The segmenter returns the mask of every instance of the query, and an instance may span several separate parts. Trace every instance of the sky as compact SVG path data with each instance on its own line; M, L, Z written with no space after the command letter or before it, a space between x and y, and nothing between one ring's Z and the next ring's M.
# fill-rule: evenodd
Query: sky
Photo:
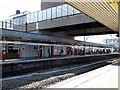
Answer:
M20 10L22 12L26 11L33 12L39 10L40 10L40 0L0 0L0 21L3 20L7 19L8 17L15 14L16 12L16 10Z
M40 10L40 0L0 0L0 21L3 20L7 19L8 17L15 14L16 12L16 10L20 10L22 12L27 11L32 12ZM115 38L115 35L102 35L98 36L87 36L85 37L87 40L86 41L90 42L99 43L103 43L103 41L104 39ZM77 37L75 39L84 41L84 38L84 37Z
M99 35L89 36L85 36L85 40L88 42L98 43L105 44L104 41L106 39L118 38L116 36L116 34L110 34L112 35L108 34L106 35ZM77 40L85 41L84 40L84 36L79 36L74 38Z

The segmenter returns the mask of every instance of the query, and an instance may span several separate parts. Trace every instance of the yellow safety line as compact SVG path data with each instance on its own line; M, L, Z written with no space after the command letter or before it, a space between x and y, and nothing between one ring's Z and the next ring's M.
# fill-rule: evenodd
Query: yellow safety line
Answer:
M111 61L106 62L108 63L114 63L119 61L119 59Z
M12 61L19 60L21 59L7 59L4 61Z

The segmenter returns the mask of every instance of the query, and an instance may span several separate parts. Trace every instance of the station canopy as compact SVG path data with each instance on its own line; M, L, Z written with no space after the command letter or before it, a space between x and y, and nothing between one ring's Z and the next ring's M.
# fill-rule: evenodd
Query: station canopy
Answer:
M106 26L107 27L117 32L118 32L118 0L63 0L63 1L77 9L87 15L99 22Z

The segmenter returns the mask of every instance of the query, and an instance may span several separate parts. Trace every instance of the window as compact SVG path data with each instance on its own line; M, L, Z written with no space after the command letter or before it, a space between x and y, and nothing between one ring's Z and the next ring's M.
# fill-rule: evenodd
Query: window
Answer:
M62 16L67 16L68 10L67 12L68 8L66 3L65 5L62 5Z
M12 20L10 20L10 29L12 26Z
M36 22L37 20L37 12L34 12L33 15L33 22Z
M57 11L56 13L57 9L58 8L54 7L52 9L52 18L56 18L57 16Z
M43 10L43 14L42 12L43 16L43 20L46 20L47 19L47 15L46 11L48 10Z
M48 10L47 8L47 19L51 19L52 9L53 8L49 8Z
M17 19L15 17L13 20L14 26L18 25L17 24Z
M38 21L42 21L42 11L37 12L39 13L38 17Z
M68 15L72 15L73 13L74 8L69 5L68 6Z
M62 15L62 6L57 6L57 17L61 17Z
M30 14L27 14L27 23L30 23Z
M26 24L26 16L23 16L23 24Z
M32 12L30 15L30 22L33 22L34 20L34 14Z
M0 28L2 28L2 22L0 22Z
M7 30L7 20L5 23L5 27Z
M22 25L23 23L22 17L19 17L19 25Z
M34 31L30 31L30 33L32 33L37 34L39 32L36 30Z
M16 24L19 25L20 23L20 19L18 18L16 18L16 22L17 20Z
M82 13L80 11L74 8L74 14Z

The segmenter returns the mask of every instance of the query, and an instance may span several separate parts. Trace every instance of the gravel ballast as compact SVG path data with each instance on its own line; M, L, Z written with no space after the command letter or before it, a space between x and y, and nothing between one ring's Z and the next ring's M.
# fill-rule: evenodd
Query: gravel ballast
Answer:
M38 74L27 77L16 78L10 79L4 79L2 82L2 86L3 90L10 89L14 90L25 89L30 89L32 90L34 88L39 90L39 89L48 87L49 86L56 83L66 79L70 78L79 74L82 73L95 69L102 66L106 65L106 63L104 61L102 62L103 61L96 63L89 65L91 64L86 65L86 63L84 67L82 65L78 65L75 67L71 66L72 68L73 69L68 68L67 70L67 68L62 71L62 70L61 70L57 72L48 73L44 74L39 74L38 72ZM61 68L63 69L63 67Z

